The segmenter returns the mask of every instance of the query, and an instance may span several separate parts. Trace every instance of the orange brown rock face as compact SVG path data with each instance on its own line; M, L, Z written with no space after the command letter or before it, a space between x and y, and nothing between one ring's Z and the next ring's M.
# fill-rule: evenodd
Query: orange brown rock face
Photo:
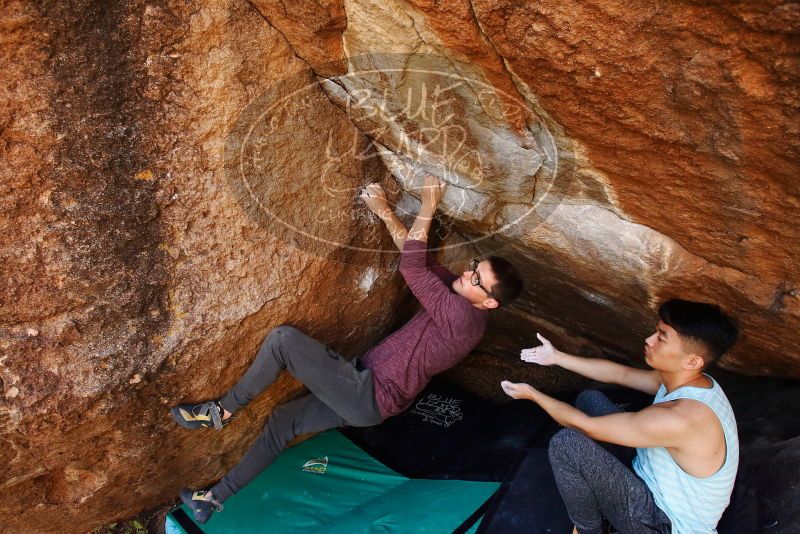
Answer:
M632 8L620 2L592 2L576 5L557 3L517 4L479 0L474 3L478 21L497 50L572 138L584 145L594 166L607 174L618 199L617 206L631 217L673 238L690 251L722 266L731 266L750 274L784 278L796 260L794 244L800 235L794 222L798 192L795 166L800 148L796 134L797 106L797 43L788 36L797 29L797 9L783 2L735 3L725 6L713 4L651 3Z
M350 355L365 349L391 320L391 306L402 294L397 279L379 262L358 262L348 250L335 256L328 246L297 248L242 208L225 167L226 138L249 103L283 77L309 82L314 121L299 117L289 136L272 138L270 164L296 193L273 198L275 208L305 221L306 229L333 228L339 241L393 247L388 235L362 212L359 218L328 221L316 217L324 200L304 198L317 190L326 152L308 152L326 143L328 132L344 143L358 138L359 133L313 82L308 66L296 58L284 39L247 3L219 1L201 5L129 3L122 5L13 4L2 12L2 55L5 78L2 113L3 188L2 239L3 260L0 377L2 381L2 465L0 523L2 532L84 532L117 518L171 500L181 487L208 483L233 465L259 431L272 407L301 391L301 386L286 375L238 421L236 432L204 434L182 431L169 419L171 404L219 396L245 369L269 329L284 323L296 325ZM339 160L326 179L330 186L385 179L385 172L352 158ZM351 213L351 198L327 200L331 210L338 201Z
M466 210L457 210L455 229L469 240L494 232L494 248L505 245L525 268L531 290L517 310L498 315L497 324L510 323L517 332L549 325L551 330L565 329L569 337L591 340L599 351L640 362L642 340L650 329L658 302L673 296L719 302L743 322L743 339L721 365L747 373L799 376L793 349L800 321L796 274L796 188L797 42L789 37L796 26L796 9L783 3L721 6L674 3L633 10L621 4L525 4L481 1L368 3L356 0L344 2L349 24L342 37L351 56L351 73L363 56L407 65L406 84L423 54L441 55L475 87L493 87L499 97L527 107L522 130L507 117L504 122L472 103L467 93L451 109L471 148L482 156L478 168L454 173L451 154L413 154L416 164L398 163L398 141L431 123L404 124L401 120L384 120L384 128L359 126L368 133L394 131L393 139L379 141L390 149L384 160L401 183L414 187L410 175L445 165L442 175L471 194ZM403 87L397 86L394 105L403 100ZM379 55L388 52L405 59L389 61ZM347 88L349 75L332 78ZM453 208L459 200L445 196L445 204ZM536 342L532 332L519 344Z
M281 0L256 0L251 3L263 14L270 24L282 33L299 56L319 75L326 76L341 74L346 71L346 59L342 45L341 35L347 25L347 21L342 0L317 0L288 2Z
M696 269L671 268L656 294L662 298L677 294L726 304L742 320L745 336L727 364L745 373L774 373L798 377L797 363L788 344L795 344L800 308L797 291L798 189L797 85L798 80L797 41L790 38L798 23L796 7L783 2L718 4L650 3L636 8L614 2L518 4L478 0L473 3L478 22L500 54L575 142L582 144L593 167L603 173L614 196L612 206L623 218L646 226L676 241L699 262Z

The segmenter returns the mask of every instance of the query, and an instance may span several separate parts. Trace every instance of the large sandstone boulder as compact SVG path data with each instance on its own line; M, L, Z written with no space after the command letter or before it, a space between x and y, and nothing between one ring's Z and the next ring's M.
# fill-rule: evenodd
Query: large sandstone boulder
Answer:
M4 532L82 531L171 499L181 486L208 483L237 461L273 406L301 390L286 376L224 433L190 433L171 425L166 409L177 401L220 395L242 372L268 329L284 322L296 325L351 355L365 349L391 324L403 287L393 272L392 242L356 199L360 185L382 181L405 217L415 212L415 189L426 172L449 181L439 233L443 258L458 268L473 254L499 251L522 268L527 288L518 305L496 313L480 350L450 375L487 394L497 394L497 376L530 380L554 390L577 384L568 374L518 364L516 354L541 332L566 350L638 362L659 301L670 296L716 301L742 321L743 339L721 365L746 375L800 378L800 299L797 292L798 206L798 8L789 2L722 4L583 2L297 0L139 2L114 5L9 2L0 14L2 158L2 308L0 312L1 447L6 476L0 479L0 526Z
M358 131L342 112L330 103L283 37L247 2L220 1L201 4L134 2L102 7L89 3L9 4L2 11L2 98L2 311L0 330L1 427L0 530L4 532L80 532L172 499L182 486L208 483L233 465L260 429L270 408L301 391L299 384L287 376L239 420L233 433L192 433L174 426L167 411L174 403L220 395L243 372L269 328L292 323L349 354L363 350L387 325L402 288L379 255L308 241L303 249L285 241L241 201L241 182L226 165L226 140L234 152L249 103L283 77L312 86L306 93L313 116L288 116L285 134L257 140L287 195L272 199L272 210L299 218L320 236L334 223L337 237L345 243L393 245L361 206L360 217L332 222L315 217L321 205L351 209L351 199L328 195L317 187L326 152L317 150L329 133L350 143ZM331 185L381 181L386 170L353 158L344 158L325 177Z
M351 71L323 83L336 100L345 102L358 127L387 149L380 153L401 184L414 187L413 175L436 170L454 186L444 200L455 219L455 231L482 250L500 247L524 269L528 288L521 304L496 316L495 328L482 347L494 354L532 344L534 330L545 330L566 347L640 361L644 336L652 330L657 303L671 295L713 301L728 307L742 322L744 338L721 365L747 374L800 377L796 347L800 341L800 301L797 290L798 230L797 41L789 38L799 22L796 6L780 2L728 6L710 5L652 4L631 9L627 3L570 4L543 2L523 4L502 1L384 2L344 1L348 26L342 35ZM418 109L423 98L436 113L408 118L409 87L428 86L428 96L415 96ZM452 84L440 100L430 96L437 76L441 83L453 74L468 83ZM438 141L456 128L462 135L458 149ZM370 69L393 72L398 74L373 75Z
M800 301L796 287L797 226L797 41L791 38L798 25L797 6L783 2L725 5L649 4L632 9L625 3L572 4L489 1L416 2L344 0L347 28L341 32L349 71L338 75L324 75L336 69L318 69L324 88L379 148L378 152L404 189L413 189L422 172L437 172L454 186L444 200L465 243L485 250L502 247L526 269L528 290L522 304L497 316L496 325L507 330L484 344L493 352L531 342L533 328L545 329L568 345L638 360L643 337L651 328L657 302L672 295L719 302L738 315L746 335L722 365L749 374L800 377L797 354ZM308 20L291 40L300 57L313 57L308 44L320 23ZM455 131L461 136L448 145L448 134ZM268 18L271 2L259 2ZM432 97L437 82L444 96ZM427 102L430 114L419 112ZM342 61L331 53L332 64Z

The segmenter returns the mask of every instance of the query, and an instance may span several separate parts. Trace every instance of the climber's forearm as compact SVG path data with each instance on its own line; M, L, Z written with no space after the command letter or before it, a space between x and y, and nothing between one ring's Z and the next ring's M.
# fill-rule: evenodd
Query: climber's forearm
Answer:
M402 251L406 239L408 235L408 230L393 211L387 209L380 213L380 217L386 226L398 250Z
M416 218L411 228L408 233L408 237L414 240L418 240L423 242L427 242L430 228L436 209L436 205L423 196L423 202Z

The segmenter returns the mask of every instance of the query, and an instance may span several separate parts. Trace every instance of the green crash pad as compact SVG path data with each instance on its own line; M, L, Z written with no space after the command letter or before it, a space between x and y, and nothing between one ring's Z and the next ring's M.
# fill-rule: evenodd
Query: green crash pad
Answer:
M198 527L207 534L284 533L328 533L332 534L387 533L450 533L492 496L499 483L449 480L409 479L390 469L365 452L336 430L329 430L286 450L258 477L241 491L226 501L224 511L213 515L207 523ZM193 526L185 530L176 518L176 509L166 517L166 534L192 534L198 532ZM183 504L179 509L192 518L187 507Z

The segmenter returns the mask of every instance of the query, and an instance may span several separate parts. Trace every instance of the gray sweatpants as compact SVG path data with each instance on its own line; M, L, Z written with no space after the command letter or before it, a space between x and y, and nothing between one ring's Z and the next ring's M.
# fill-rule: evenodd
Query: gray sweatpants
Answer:
M651 491L629 466L636 449L607 444L602 446L577 430L571 429L561 429L552 439L549 446L549 456L557 484L570 517L580 533L603 534L602 521L605 517L620 534L669 533L671 529L670 519L656 505ZM591 416L600 416L618 412L619 408L600 392L590 390L581 392L575 404L577 408Z
M372 373L369 369L357 369L357 360L349 361L323 344L292 327L281 326L272 330L263 343L253 363L240 380L220 401L223 408L232 413L245 406L276 380L281 370L286 369L310 390L309 394L277 407L270 416L262 433L237 465L228 472L211 490L216 500L223 501L240 490L271 464L277 456L293 438L301 434L345 426L372 426L383 421L375 400Z

